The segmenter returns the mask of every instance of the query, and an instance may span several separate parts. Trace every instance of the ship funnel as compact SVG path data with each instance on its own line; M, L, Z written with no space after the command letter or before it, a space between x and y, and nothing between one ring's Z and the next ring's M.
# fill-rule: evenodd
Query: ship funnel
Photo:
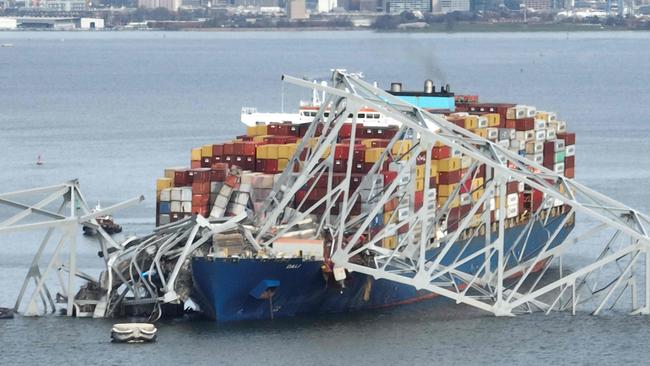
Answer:
M432 80L428 79L427 79L424 84L424 92L430 94L434 92L435 90L435 88Z
M449 93L450 93L450 85L448 84L447 83L445 89L446 87L446 92Z
M402 90L402 85L403 84L394 82L395 83L391 83L391 89L390 87L391 92L401 92Z

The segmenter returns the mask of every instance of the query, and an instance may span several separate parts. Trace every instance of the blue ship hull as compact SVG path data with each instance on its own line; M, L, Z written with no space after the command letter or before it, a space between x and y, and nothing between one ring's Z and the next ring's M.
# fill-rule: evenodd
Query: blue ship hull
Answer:
M299 258L289 259L246 259L195 257L191 263L195 287L195 297L207 315L219 321L253 320L316 314L336 313L398 305L434 297L432 293L387 280L376 280L369 276L358 273L349 273L343 287L322 272L323 261L304 260ZM508 266L515 266L522 250L524 262L537 254L549 236L560 224L565 215L550 218L545 227L538 223L533 226L527 248L510 248L526 225L506 229L505 250L513 249L516 256L512 256ZM471 238L463 257L468 256L484 247L484 236ZM480 257L461 265L461 270L471 273L478 271L482 262ZM560 245L574 227L566 224L551 246ZM445 258L454 258L463 245L458 243ZM436 249L426 254L431 258L437 254ZM275 291L270 296L264 291L271 288Z

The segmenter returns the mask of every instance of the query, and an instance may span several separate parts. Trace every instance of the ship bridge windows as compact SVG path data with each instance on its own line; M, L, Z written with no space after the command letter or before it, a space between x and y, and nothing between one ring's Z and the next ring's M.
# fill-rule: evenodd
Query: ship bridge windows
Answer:
M359 113L357 117L358 118L362 119L365 118L366 118L365 113Z

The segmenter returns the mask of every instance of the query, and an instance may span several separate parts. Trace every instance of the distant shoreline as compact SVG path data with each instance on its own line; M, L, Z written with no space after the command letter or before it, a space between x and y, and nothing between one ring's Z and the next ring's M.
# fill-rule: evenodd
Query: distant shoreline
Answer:
M70 29L1 29L0 33L9 32L115 32L306 32L339 31L369 31L377 33L515 33L538 32L603 32L612 31L616 32L625 31L641 32L650 30L621 27L609 27L598 24L578 24L564 23L560 24L530 23L459 23L450 26L443 23L432 24L425 28L381 29L376 29L365 27L261 27L257 28L253 27L248 28L244 27L204 28L184 28L172 29L160 28L138 29L112 29L92 30Z

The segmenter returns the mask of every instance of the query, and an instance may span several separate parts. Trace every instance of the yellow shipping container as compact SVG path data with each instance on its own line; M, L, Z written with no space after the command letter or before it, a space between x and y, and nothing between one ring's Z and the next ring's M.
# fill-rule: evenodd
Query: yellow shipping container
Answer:
M268 126L265 124L260 124L255 126L256 128L256 132L254 133L258 136L261 136L269 134L268 133Z
M396 236L391 236L389 237L385 237L383 240L383 247L389 249L395 249L397 246L397 240Z
M391 150L392 154L397 155L402 155L406 153L410 150L412 145L410 140L400 140L396 141Z
M416 178L420 179L423 178L424 178L426 165L417 165L416 168Z
M212 155L213 145L211 144L207 145L202 146L201 151L201 156L202 158L207 157L211 157Z
M416 191L423 191L424 189L424 179L422 178L417 178L415 182L416 184Z
M456 183L452 184L444 184L438 185L438 195L443 196L450 196L458 184L459 183Z
M438 168L436 159L431 161L430 173L430 177L437 177L438 173Z
M434 147L442 147L446 146L443 142L439 141L436 141L434 145Z
M278 146L278 158L281 159L287 159L291 158L294 154L296 150L298 144L292 143L288 144L286 144Z
M480 188L481 189L477 189L473 190L472 195L471 193L472 199L473 201L477 201L482 197L484 193L484 189Z
M478 126L478 116L471 115L465 117L464 124L465 129L476 129Z
M171 188L173 183L172 179L168 178L158 178L156 181L156 191L160 191L167 188Z
M439 172L449 172L457 170L461 168L461 159L457 157L453 157L451 158L443 159L438 161L437 167Z
M202 148L193 148L191 151L191 160L193 161L197 161L201 160L202 156Z
M248 126L247 129L247 133L246 131L247 136L257 136L257 126L255 125L253 126Z
M254 142L264 142L264 139L270 135L256 135L258 136L254 136L253 139Z
M258 145L256 148L256 158L259 159L266 159L267 157L267 153L268 145Z
M274 144L268 144L266 150L266 159L278 159L278 148L282 145Z
M485 115L488 119L488 127L498 127L500 123L500 115L496 113L490 113Z
M380 158L385 149L380 147L381 148L369 148L365 150L365 162L368 163L373 163L377 162Z
M484 183L484 179L482 178L476 178L472 180L471 186L472 190L475 190L483 187Z
M478 128L474 130L474 133L479 136L483 138L487 138L488 137L487 128Z
M278 160L278 169L279 171L283 171L286 167L288 163L288 159L280 158Z
M389 211L384 213L384 224L386 225L390 223L394 223L397 221L396 218L397 217L396 214L393 218L393 211ZM392 221L391 219L392 216Z
M459 207L460 205L460 199L458 196L453 200L451 201L448 207L451 208ZM441 208L447 201L449 197L447 196L438 196L438 204Z

